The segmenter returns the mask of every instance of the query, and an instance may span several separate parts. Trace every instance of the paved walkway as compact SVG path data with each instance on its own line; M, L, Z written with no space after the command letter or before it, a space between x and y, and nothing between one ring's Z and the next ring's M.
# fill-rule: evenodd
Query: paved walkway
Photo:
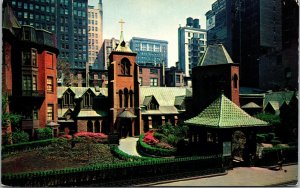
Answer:
M203 178L197 178L189 180L178 180L175 182L155 184L154 186L268 186L298 180L298 165L291 165L289 166L284 166L282 171L278 171L270 170L266 168L250 167L242 167L234 168L233 170L229 170L227 175L213 177Z
M124 139L120 139L119 149L126 153L130 155L137 156L141 156L137 153L136 146L136 145L138 138L130 137L128 137Z

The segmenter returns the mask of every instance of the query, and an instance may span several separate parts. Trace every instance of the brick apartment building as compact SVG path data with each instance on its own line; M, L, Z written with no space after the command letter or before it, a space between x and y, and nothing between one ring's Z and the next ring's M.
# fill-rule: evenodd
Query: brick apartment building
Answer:
M3 94L9 95L9 112L13 112L22 115L22 120L19 126L31 135L34 136L34 129L45 127L51 122L57 122L57 107L56 74L57 76L56 68L57 56L59 52L56 46L56 42L55 35L47 31L40 29L35 29L34 27L25 25L21 26L14 15L12 9L4 2L3 21L3 47L4 51L2 68L3 70Z

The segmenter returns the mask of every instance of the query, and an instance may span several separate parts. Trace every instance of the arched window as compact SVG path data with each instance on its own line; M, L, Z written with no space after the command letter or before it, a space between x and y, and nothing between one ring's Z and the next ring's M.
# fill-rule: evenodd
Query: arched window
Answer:
M127 58L123 58L121 61L121 74L124 75L130 75L130 65L131 67L130 62Z
M133 107L133 91L131 90L129 91L130 101L130 107Z
M233 84L234 88L237 88L238 84L238 78L237 74L234 74L233 79Z
M123 100L122 102L123 95L123 91L121 90L120 89L118 95L119 93L119 105L121 109L122 107Z
M128 107L128 90L126 87L124 90L125 101L124 99L124 107Z

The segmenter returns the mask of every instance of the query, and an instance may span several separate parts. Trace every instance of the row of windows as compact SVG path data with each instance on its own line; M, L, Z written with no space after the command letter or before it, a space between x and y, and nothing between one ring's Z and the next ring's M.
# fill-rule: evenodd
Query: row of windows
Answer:
M22 77L23 82L23 86L22 90L29 91L37 91L37 75L23 75L23 79ZM47 79L47 92L53 92L53 77L48 76Z
M86 3L77 2L73 2L73 7L75 8L79 7L77 8L86 8ZM67 1L69 0L65 0Z
M98 21L96 20L88 20L88 24L93 24L97 25L98 23Z
M97 34L92 33L88 33L88 37L91 38L96 37L94 38L98 38L98 34L96 33Z
M39 4L25 3L25 1L22 5L22 2L18 2L18 6L17 7L20 8L24 9L25 10L31 10L38 11L50 13L51 11L51 13L55 13L55 7L49 6L37 5ZM12 1L12 6L15 7L16 7L16 2L17 1Z
M41 1L38 0L33 1L36 3L40 3L38 2L43 3L49 3L54 4L55 2L55 0L39 0ZM18 8L22 8L23 2L18 2L17 6L18 4ZM16 1L14 0L12 2L13 7L14 6L16 6ZM28 4L26 3L24 2L24 4Z
M93 27L88 26L88 31L98 31L98 27L91 26Z
M150 86L157 87L158 85L158 78L150 78ZM139 77L139 81L140 85L143 85L143 78L141 77Z
M54 15L50 15L36 14L31 13L27 12L17 12L17 14L18 18L23 19L23 18L26 19L38 21L37 20L43 21L42 22L46 20L46 21L50 21L54 22L55 21L55 17Z
M97 50L101 48L98 48L98 45L94 45L96 46L92 45L94 46L89 45L89 50ZM109 54L110 54L110 53L109 52Z
M188 37L194 36L193 37L193 38L197 38L204 39L205 37L205 35L200 33L196 33L188 32Z
M133 107L133 94L134 94L132 90L128 91L128 90L129 89L125 88L123 93L123 90L119 90L118 95L119 93L119 105L121 109L123 106L123 94L124 96L124 106L125 108L128 107L128 101L129 103L130 103L130 107ZM129 102L128 99L129 97L130 101Z
M93 12L92 12L88 12L88 18L96 18L97 20L98 14Z

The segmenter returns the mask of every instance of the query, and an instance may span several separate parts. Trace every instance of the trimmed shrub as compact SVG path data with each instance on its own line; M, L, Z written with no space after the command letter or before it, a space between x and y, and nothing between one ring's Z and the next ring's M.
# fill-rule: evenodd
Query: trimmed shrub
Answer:
M40 128L36 130L37 140L41 140L50 139L53 137L52 133L52 129L48 127L44 128Z
M14 144L15 144L27 142L29 141L29 134L23 131L18 130L14 132L13 131L12 138Z
M48 140L43 140L28 142L19 143L17 144L7 145L2 148L2 154L4 154L12 152L27 150L35 149L36 148L48 146L50 144L54 141L58 140L56 139L46 139Z
M160 156L166 157L167 156L173 156L175 155L177 150L175 148L169 149L154 147L149 145L143 141L145 136L144 134L141 134L139 139L138 142L138 150L141 150L141 153L144 153L149 155Z

